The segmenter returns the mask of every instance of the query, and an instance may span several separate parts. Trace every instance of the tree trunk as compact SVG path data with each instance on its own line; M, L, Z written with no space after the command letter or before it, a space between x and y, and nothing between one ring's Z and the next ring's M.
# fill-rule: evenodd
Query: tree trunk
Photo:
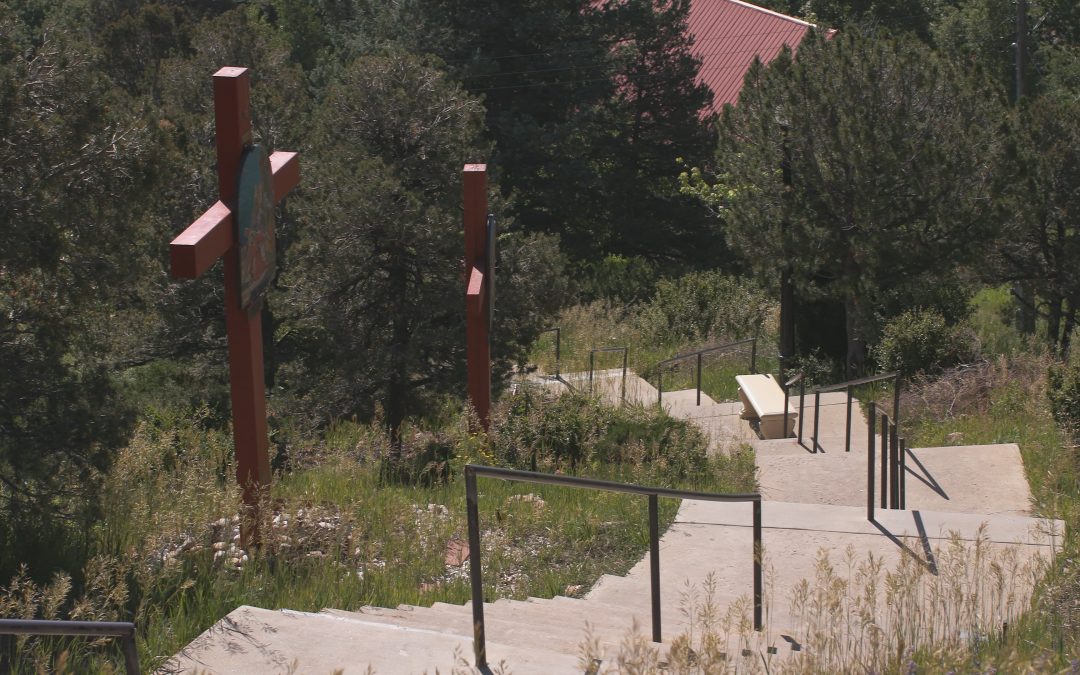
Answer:
M857 292L858 285L857 281L861 276L861 269L855 259L849 235L845 235L845 246L846 250L843 261L843 282L846 282L848 289L844 299L845 315L846 355L844 365L845 379L851 379L864 371L866 356L866 344L863 328L861 300Z
M1068 310L1065 316L1065 322L1060 345L1060 357L1067 358L1070 347L1071 341L1071 336L1076 324L1077 307L1075 302L1070 300L1068 304Z
M861 310L859 299L851 292L845 299L845 329L847 345L847 351L845 361L845 378L850 379L863 372L865 368L866 350L866 341L862 335L860 315Z
M1027 281L1015 282L1012 291L1014 296L1018 302L1019 307L1017 314L1017 326L1021 333L1025 335L1030 335L1035 332L1036 324L1036 316L1034 298L1034 293L1031 282Z
M795 305L794 288L791 278L791 266L787 264L781 274L780 305L780 351L781 377L786 378L785 370L795 353Z
M1047 337L1050 344L1055 350L1059 348L1061 344L1061 324L1064 299L1058 292L1053 292L1047 302Z
M391 363L385 408L386 412L386 421L391 440L393 451L396 457L400 457L402 446L402 428L407 412L408 381L407 354L409 338L409 326L405 307L395 304L392 308L392 331L393 339L390 353ZM389 281L395 298L400 301L406 297L407 271L403 264L395 264L389 271Z

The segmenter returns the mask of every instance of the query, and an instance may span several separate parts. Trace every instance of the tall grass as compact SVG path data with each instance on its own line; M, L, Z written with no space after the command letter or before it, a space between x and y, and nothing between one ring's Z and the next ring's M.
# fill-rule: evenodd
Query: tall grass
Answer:
M43 587L22 574L0 590L0 615L33 618L83 618L136 621L142 664L154 667L240 604L313 611L326 607L355 610L365 605L460 603L469 599L468 563L453 557L467 539L461 468L468 462L557 470L603 478L716 491L743 491L753 488L753 461L745 456L708 458L705 439L697 430L652 408L610 409L587 397L556 399L526 390L496 406L491 436L471 434L464 414L440 431L408 430L399 466L410 466L411 475L388 470L390 445L380 427L344 422L290 452L290 469L277 476L261 507L262 548L250 550L239 548L239 500L229 435L204 424L204 412L159 415L144 420L106 479L102 500L103 518L92 538L94 546L84 588L63 574ZM603 573L626 573L648 547L647 502L634 496L486 480L479 483L486 597L518 597L584 593ZM72 672L97 672L121 664L117 651L99 641L20 639L4 655L15 673L54 668L58 653ZM679 505L663 499L661 516L665 525L672 520Z
M1036 580L1044 576L1052 563L1047 558L1012 547L995 545L981 532L970 542L956 536L932 548L933 572L925 562L904 554L890 567L873 554L861 559L850 546L841 554L820 550L812 577L799 581L787 598L766 598L766 618L776 602L788 603L794 623L782 637L774 630L759 634L752 631L750 599L745 598L724 609L714 602L715 582L709 577L701 588L689 587L683 595L683 613L691 627L664 648L646 642L636 631L625 638L611 673L641 673L664 672L684 674L759 673L831 673L1000 672L1033 672L1034 660L1018 653L1017 620L1027 608ZM584 663L600 655L599 643L587 634L580 647Z

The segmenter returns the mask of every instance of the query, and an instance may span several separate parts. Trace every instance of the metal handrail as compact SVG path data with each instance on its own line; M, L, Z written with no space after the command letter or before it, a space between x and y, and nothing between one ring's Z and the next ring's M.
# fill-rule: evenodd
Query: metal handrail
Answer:
M813 448L807 448L802 439L804 412L805 384L801 390L800 395L798 433L798 444L816 454L819 450L823 450L819 442L819 428L820 394L844 390L846 394L846 413L845 452L850 452L852 425L852 411L853 391L855 387L880 381L892 380L894 384L893 389L893 410L892 419L895 425L899 426L900 378L900 373L895 371L889 373L859 378L835 384L818 386L812 389L810 393L814 394L814 403ZM785 386L785 398L788 392Z
M625 403L626 387L626 378L628 367L628 347L624 346L621 347L594 348L590 350L589 357L589 372L588 376L589 390L589 394L593 395L593 378L595 358L595 353L601 353L622 352L623 356L622 374L621 395L622 402Z
M125 663L125 670L128 675L138 675L140 671L137 649L135 641L135 627L133 623L127 622L64 621L53 620L0 619L0 634L93 637L119 637L122 641Z
M814 390L825 393L841 390L848 386L859 386L875 382L898 378L899 374L898 370L893 372L859 378L854 379L830 385L821 385Z
M895 421L885 412L881 410L880 415L881 428L880 491L880 509L906 509L906 459L907 449L905 439L898 434L899 428ZM875 498L875 448L877 433L875 428L880 407L874 402L870 402L868 434L867 511L868 520L874 522Z
M696 402L699 407L701 403L702 359L703 355L710 353L729 350L747 344L752 344L750 369L752 374L756 374L756 367L757 337L717 346L710 347L695 351L677 355L668 359L656 363L657 375L658 405L662 404L663 385L662 384L663 368L673 363L696 357Z
M763 603L761 497L759 493L729 494L707 493L659 487L650 487L597 479L550 474L469 464L465 469L472 605L474 632L474 649L477 670L487 668L485 636L483 585L482 577L477 478L483 476L514 482L525 482L601 490L647 496L649 500L650 538L650 566L652 625L652 640L661 643L659 567L659 530L658 497L664 497L723 502L753 502L753 542L754 629L761 632L763 626Z
M802 400L805 394L805 372L800 372L783 384L784 398L783 423L784 437L786 438L788 433L789 405L789 393L790 389L793 385L801 383L800 394L800 411L802 404ZM800 438L801 436L801 413L800 415Z

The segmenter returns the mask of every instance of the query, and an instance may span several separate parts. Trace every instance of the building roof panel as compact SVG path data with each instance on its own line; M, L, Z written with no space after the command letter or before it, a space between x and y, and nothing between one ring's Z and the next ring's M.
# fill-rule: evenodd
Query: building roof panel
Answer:
M698 79L708 85L714 94L713 110L719 111L725 103L736 103L746 73L756 56L766 63L778 55L785 44L795 50L813 24L737 0L692 0L688 23L689 31L694 38L693 53L702 61Z

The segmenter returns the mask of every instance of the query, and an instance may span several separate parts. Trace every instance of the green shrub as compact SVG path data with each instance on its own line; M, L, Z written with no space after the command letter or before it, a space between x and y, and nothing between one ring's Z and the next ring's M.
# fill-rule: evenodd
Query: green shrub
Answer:
M598 300L612 300L624 305L643 300L653 293L657 278L657 270L655 264L641 257L628 257L615 254L609 254L599 261L586 262L583 267L583 273L578 282L578 294L581 301L586 303Z
M1047 372L1048 383L1047 390L1051 411L1056 421L1066 429L1074 433L1080 430L1080 365L1072 363L1057 365L1052 365Z
M887 371L896 370L907 376L920 372L931 373L974 359L978 352L974 335L964 324L950 326L938 310L917 308L905 312L892 320L885 326L881 339L873 352L880 368Z
M683 421L674 419L655 408L605 406L596 399L583 394L569 393L559 396L525 388L512 396L497 413L491 434L492 451L496 461L509 466L534 470L574 470L601 465L657 468L668 478L680 478L699 474L707 464L705 437L697 428Z
M411 430L403 436L400 450L386 453L380 459L380 475L390 484L430 487L446 483L450 480L450 470L454 449L452 440L445 434L418 430Z
M799 372L803 373L806 388L834 383L842 379L842 369L839 362L824 355L819 348L815 348L810 354L797 354L790 358L785 366L785 377L789 379Z
M718 337L722 337L736 340L774 331L777 312L777 305L766 292L749 281L709 271L692 273L674 280L663 280L659 282L652 301L642 309L640 320L644 332L655 340L663 342L703 341Z

